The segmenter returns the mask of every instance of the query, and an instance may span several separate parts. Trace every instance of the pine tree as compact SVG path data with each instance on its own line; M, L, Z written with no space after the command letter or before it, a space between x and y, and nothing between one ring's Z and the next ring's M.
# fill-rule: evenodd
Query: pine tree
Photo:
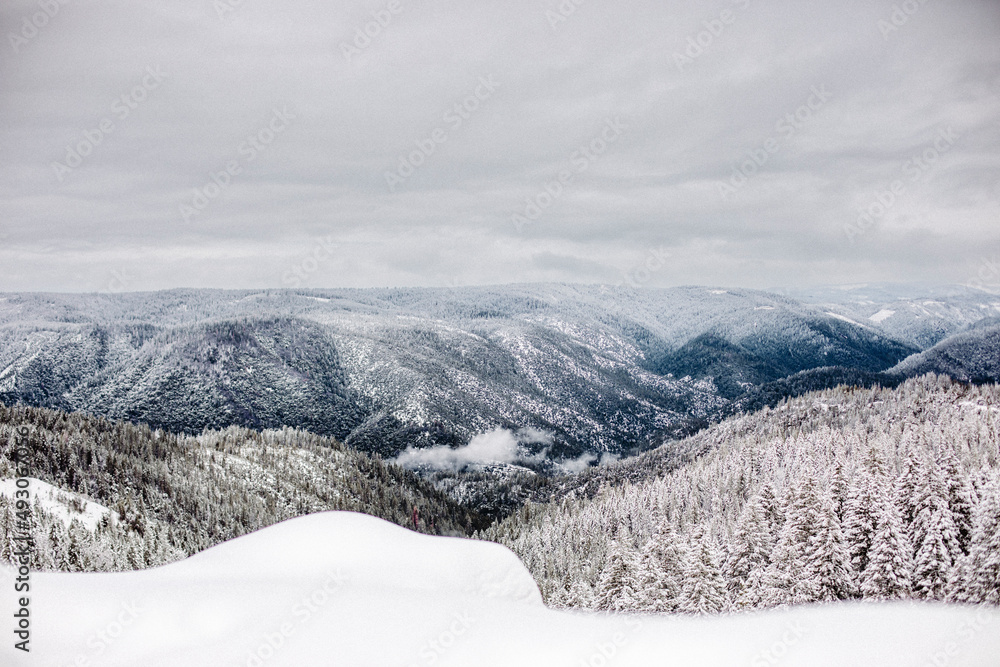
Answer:
M766 500L758 494L745 506L732 539L732 546L724 568L724 574L729 592L736 608L751 608L759 606L764 600L765 593L764 589L765 575L770 564L770 556L774 546L774 539L765 509Z
M956 561L962 554L958 539L958 533L946 496L946 489L939 469L933 459L926 457L921 460L923 468L915 493L914 517L910 536L914 550L913 563L913 591L920 598L945 599L950 573Z
M8 563L15 564L18 559L14 555L18 548L15 538L17 534L16 519L14 514L13 503L8 502L5 497L0 496L0 503L2 503L2 519L0 519L0 531L2 531L2 541L0 541L0 563Z
M592 586L581 577L573 577L573 581L569 590L564 598L564 605L568 608L590 609L595 607L595 595Z
M962 554L967 554L971 538L973 506L972 500L959 468L958 460L950 448L945 448L939 457L938 464L943 478L944 492L956 528L958 546Z
M852 570L856 577L862 576L869 563L876 530L876 509L879 503L889 501L881 491L888 484L882 460L875 449L871 448L866 456L862 468L851 485L844 511L845 519L843 530Z
M698 526L692 536L684 571L684 579L678 607L679 611L695 614L717 613L728 609L728 603L725 584L720 565L720 557L717 546L704 526Z
M863 598L887 600L909 597L912 587L913 566L912 559L912 548L903 527L897 504L893 502L882 502L876 510L875 517L875 532L868 566L861 575L859 588Z
M68 552L69 540L69 536L65 526L60 519L53 521L48 534L49 548L54 568L59 571L71 571L72 569Z
M815 580L817 591L814 599L818 601L830 601L846 599L852 595L852 575L848 551L835 510L832 495L828 492L821 492L819 498L819 508L813 530L809 537L804 566L808 577Z
M640 557L642 603L638 609L646 611L668 612L676 610L681 589L685 560L683 550L678 538L669 524L664 523L643 548Z
M784 521L784 512L785 508L779 500L771 483L766 481L762 486L758 494L759 503L768 525L768 530L771 535L777 535Z
M979 503L975 510L968 558L963 560L966 570L965 591L962 597L965 601L1000 605L1000 476L996 476L993 481L982 489Z
M616 542L612 547L599 581L597 593L593 606L598 610L615 612L633 610L642 604L641 585L638 575L638 564L633 552Z
M834 510L838 520L843 528L845 518L845 510L850 488L844 469L844 465L843 461L838 460L835 466L833 478L831 482L831 492Z
M907 451L903 465L903 471L897 478L895 483L894 492L903 528L909 531L914 518L914 510L916 495L920 477L923 469L921 452L916 445L911 445Z

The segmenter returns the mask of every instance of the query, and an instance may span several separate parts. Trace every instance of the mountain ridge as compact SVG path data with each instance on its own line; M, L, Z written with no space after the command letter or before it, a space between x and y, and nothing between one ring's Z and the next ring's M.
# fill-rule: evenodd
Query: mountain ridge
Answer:
M696 431L743 406L756 408L786 394L856 377L868 382L921 349L884 333L873 323L858 324L849 316L770 292L690 286L663 289L554 284L528 284L498 287L311 290L193 290L116 294L0 294L0 400L124 419L187 434L233 425L257 428L297 427L342 439L354 447L391 457L410 447L463 446L475 436L496 429L536 429L553 435L548 457L564 462L588 454L631 455Z

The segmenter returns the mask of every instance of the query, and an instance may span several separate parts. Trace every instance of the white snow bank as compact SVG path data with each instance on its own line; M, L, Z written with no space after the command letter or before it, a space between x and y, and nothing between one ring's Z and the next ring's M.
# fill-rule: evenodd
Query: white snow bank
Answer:
M30 499L33 504L37 497L43 509L61 520L68 526L73 518L77 520L88 530L93 531L105 515L111 514L111 510L104 506L77 493L61 489L41 480L28 477ZM15 478L0 479L0 494L14 500L17 487ZM83 510L78 511L74 504Z
M32 653L15 651L9 638L0 649L0 664L70 666L327 666L372 667L461 666L618 667L660 665L836 665L921 666L994 665L1000 652L1000 615L996 611L914 604L838 605L715 618L648 618L559 612L545 609L527 572L511 552L490 543L419 535L370 517L349 513L325 513L294 519L219 546L181 562L138 573L32 575ZM8 620L14 602L11 585L0 582L0 611Z
M304 577L317 578L339 569L349 577L353 586L367 590L408 591L499 597L542 605L542 599L534 580L514 553L499 544L456 538L426 536L364 514L349 512L324 512L285 521L255 533L224 543L169 566L157 569L178 578L191 577L220 581L288 578L297 582Z

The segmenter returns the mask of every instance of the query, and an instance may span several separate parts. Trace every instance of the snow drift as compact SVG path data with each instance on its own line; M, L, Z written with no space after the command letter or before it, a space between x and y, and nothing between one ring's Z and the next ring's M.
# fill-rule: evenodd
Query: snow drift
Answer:
M513 553L494 543L420 535L372 517L347 512L329 512L293 519L213 548L185 560L156 569L126 573L36 573L31 577L31 654L15 651L9 638L0 652L0 664L16 666L232 666L321 665L378 666L461 665L618 666L637 665L995 665L1000 651L1000 614L997 610L912 604L836 605L713 618L612 616L551 611L543 606L536 585ZM3 587L3 616L10 620L14 597L9 580Z

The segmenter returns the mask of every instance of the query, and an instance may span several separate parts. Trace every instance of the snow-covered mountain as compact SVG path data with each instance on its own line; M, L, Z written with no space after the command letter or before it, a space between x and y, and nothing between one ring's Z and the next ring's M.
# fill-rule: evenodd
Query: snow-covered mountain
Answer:
M888 372L908 377L930 372L946 374L956 379L968 382L1000 382L1000 323L994 317L973 326L970 330L961 332L947 338L926 351L909 357Z
M627 616L553 611L542 606L535 583L514 555L496 544L418 535L369 516L337 512L294 519L219 546L178 563L138 573L80 574L34 573L31 578L29 653L18 651L9 640L0 649L0 663L12 666L98 664L108 667L339 665L374 667L397 665L570 667L613 664L621 667L663 664L710 666L751 665L878 665L885 667L931 664L971 667L993 666L1000 651L1000 614L995 609L901 604L845 604L715 618ZM8 620L16 612L16 596L5 595L0 608ZM6 582L14 573L2 568L0 576Z
M633 453L700 429L750 389L799 372L826 366L878 373L920 350L894 339L879 328L778 295L756 291L689 287L659 290L560 285L514 286L480 288L266 291L177 290L159 293L98 295L10 294L0 297L0 399L144 422L174 431L192 432L234 424L260 428L293 426L340 438L359 448L392 456L409 447L466 445L474 436L499 428L542 434L527 445L555 460L566 461L587 453Z
M1000 295L963 285L920 285L876 283L782 290L784 294L827 312L844 317L863 326L870 327L923 350L985 318L1000 316Z

